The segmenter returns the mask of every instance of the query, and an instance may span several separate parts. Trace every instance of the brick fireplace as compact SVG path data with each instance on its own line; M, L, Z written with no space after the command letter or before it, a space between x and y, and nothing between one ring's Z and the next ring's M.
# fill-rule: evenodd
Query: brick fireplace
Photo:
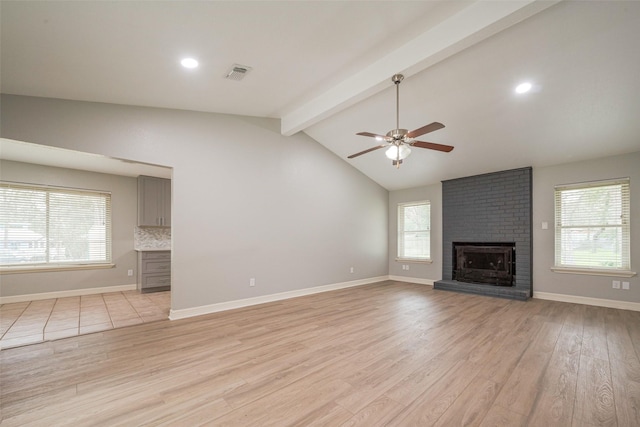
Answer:
M433 288L525 300L532 296L532 220L532 168L523 168L451 180L443 181L443 279L435 282Z

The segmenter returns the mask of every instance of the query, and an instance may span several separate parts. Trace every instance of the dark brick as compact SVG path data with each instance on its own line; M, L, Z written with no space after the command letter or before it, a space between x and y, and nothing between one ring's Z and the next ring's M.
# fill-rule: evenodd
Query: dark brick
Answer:
M516 242L516 270L515 285L511 288L503 288L496 292L495 286L469 284L473 293L482 293L483 287L488 295L509 296L509 291L519 298L525 295L532 296L531 255L532 229L532 210L531 199L532 167L524 168L450 180L442 182L443 196L443 281L436 282L436 288L449 287L456 290L464 289L465 283L456 282L455 286L451 286L452 272L452 245L453 241Z

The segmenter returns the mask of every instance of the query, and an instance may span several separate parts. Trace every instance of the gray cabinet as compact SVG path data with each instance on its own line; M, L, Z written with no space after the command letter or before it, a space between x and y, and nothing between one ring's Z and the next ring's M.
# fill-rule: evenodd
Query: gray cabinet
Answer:
M145 176L138 176L138 226L170 226L171 222L171 181L167 179Z
M170 289L171 281L171 255L170 251L138 251L138 278L137 283L138 289L142 292L156 292Z

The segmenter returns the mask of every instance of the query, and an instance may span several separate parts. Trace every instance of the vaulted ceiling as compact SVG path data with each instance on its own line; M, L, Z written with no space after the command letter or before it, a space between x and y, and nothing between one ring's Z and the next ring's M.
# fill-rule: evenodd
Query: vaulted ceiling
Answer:
M640 2L530 1L228 1L28 2L3 0L0 4L1 26L1 63L0 86L2 93L279 118L284 136L303 131L390 191L432 183L440 180L525 166L544 166L640 150L640 49ZM416 148L397 170L380 150L349 160L347 156L380 143L355 134L362 131L383 134L396 127L394 72L406 75L400 87L400 127L411 130L438 120L447 127L418 139L456 146L450 154ZM252 67L241 82L224 78L234 63ZM516 95L514 87L525 80L534 84L531 93ZM188 70L179 65L183 57L195 57L200 67Z

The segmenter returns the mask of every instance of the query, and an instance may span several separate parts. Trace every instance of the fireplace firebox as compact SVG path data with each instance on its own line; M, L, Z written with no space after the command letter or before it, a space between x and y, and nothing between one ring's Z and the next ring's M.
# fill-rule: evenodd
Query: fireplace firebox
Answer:
M513 286L514 282L515 268L515 242L453 242L453 280L464 282L483 284L498 286Z

